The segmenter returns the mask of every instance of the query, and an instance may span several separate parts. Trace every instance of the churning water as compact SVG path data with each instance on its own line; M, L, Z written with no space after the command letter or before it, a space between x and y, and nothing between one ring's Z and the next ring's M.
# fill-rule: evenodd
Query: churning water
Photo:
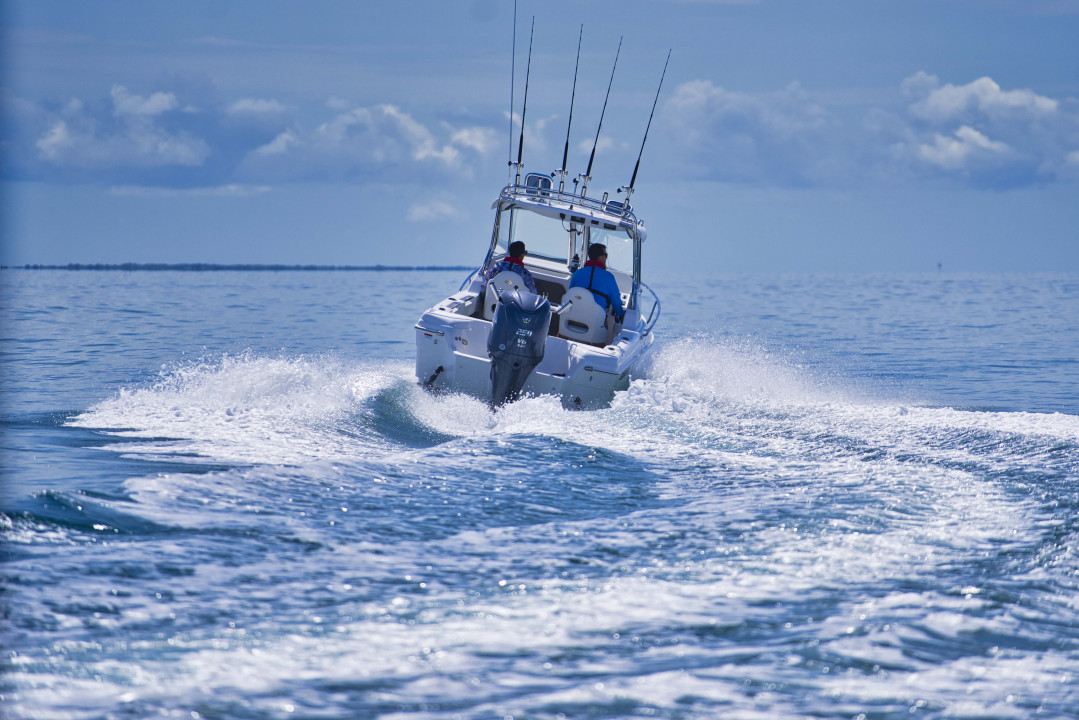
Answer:
M424 394L412 378L413 324L422 309L461 283L460 272L4 272L4 562L2 566L5 655L0 710L11 718L1079 718L1079 276L668 276L651 282L665 303L651 362L607 410L569 412L551 397L528 398L493 412L472 397Z

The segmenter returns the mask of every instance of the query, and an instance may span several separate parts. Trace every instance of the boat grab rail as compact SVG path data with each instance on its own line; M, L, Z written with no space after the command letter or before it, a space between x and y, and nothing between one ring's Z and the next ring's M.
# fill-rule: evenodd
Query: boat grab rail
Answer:
M473 279L479 272L478 269L471 272L465 279L459 288L457 292L461 292L470 284Z
M517 184L504 186L500 194L500 199L515 199L519 198L532 201L539 199L567 203L571 209L576 206L592 211L619 218L624 222L635 227L639 222L628 203L608 200L602 200L570 192Z
M661 311L661 303L657 294L645 283L641 282L640 286L647 290L651 295L653 299L653 305L645 322L645 327L642 333L642 337L648 335L660 317Z

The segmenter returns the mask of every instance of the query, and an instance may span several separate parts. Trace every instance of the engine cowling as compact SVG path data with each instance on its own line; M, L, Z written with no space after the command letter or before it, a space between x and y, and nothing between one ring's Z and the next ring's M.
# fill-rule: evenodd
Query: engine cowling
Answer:
M488 352L491 359L491 406L498 406L517 399L526 380L538 364L542 361L551 320L551 307L547 299L531 293L517 290L507 290L500 294L500 301L496 307L488 343Z

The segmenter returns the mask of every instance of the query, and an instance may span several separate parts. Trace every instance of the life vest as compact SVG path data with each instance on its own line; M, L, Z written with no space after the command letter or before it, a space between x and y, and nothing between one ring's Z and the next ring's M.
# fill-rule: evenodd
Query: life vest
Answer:
M589 291L605 300L605 310L610 310L612 303L612 301L609 295L591 287L594 280L595 269L599 266L596 264L592 264L589 282L587 288Z

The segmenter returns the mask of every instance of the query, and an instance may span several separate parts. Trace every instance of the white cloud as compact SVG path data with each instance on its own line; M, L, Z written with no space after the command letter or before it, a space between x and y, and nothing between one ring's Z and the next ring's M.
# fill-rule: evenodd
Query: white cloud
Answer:
M968 84L959 86L950 84L939 86L939 80L935 77L922 72L904 81L903 88L909 94L924 95L909 108L913 116L936 122L942 122L966 116L973 112L994 116L1008 114L1035 117L1049 115L1057 112L1059 104L1056 100L1038 95L1029 89L1011 90L1005 91L989 77L982 77Z
M1067 154L1059 169L1058 174L1062 179L1079 180L1079 149Z
M771 93L733 92L701 78L680 84L672 92L656 120L648 161L679 177L783 185L842 185L874 179L944 175L975 186L1003 188L1079 179L1079 99L1050 97L1026 88L1004 88L987 76L966 84L949 84L924 71L905 78L894 97L905 101L899 110L868 108L859 117L848 108L831 113L824 98L794 83ZM139 95L116 83L105 98L38 103L6 95L1 98L12 128L7 145L8 170L21 177L63 177L63 172L81 172L80 179L104 179L126 189L125 182L167 185L173 168L200 168L199 183L222 188L240 180L258 188L272 181L316 180L438 182L496 171L505 151L505 128L419 118L406 108L389 104L349 107L337 98L318 108L324 122L307 127L287 115L294 110L274 99L249 96L222 103L203 91L198 113L186 113L191 96L165 89ZM525 138L526 157L542 157L548 131L556 138L559 158L565 118L530 117ZM418 221L450 216L452 204L420 206L409 216ZM598 151L622 146L610 132L603 133ZM578 150L587 157L591 150L591 135L581 140ZM182 185L197 177L186 169Z
M918 149L919 157L929 163L945 170L968 170L972 163L988 161L1005 161L1015 154L1006 143L991 140L978 131L965 125L956 131L953 137L946 137L939 134L935 135L933 144L922 144Z
M589 139L583 140L577 143L576 148L580 153L587 156L591 154L592 149L594 144L596 149L597 155L601 155L606 151L608 151L615 147L615 143L613 139L606 135L601 135L597 141L594 135Z
M118 186L110 187L108 191L110 195L130 197L167 198L178 197L253 197L271 192L272 188L268 186L259 186L232 184L218 186L180 189L164 187L130 186Z
M906 78L901 85L901 91L910 101L901 131L894 138L895 157L908 160L913 168L945 173L976 184L998 187L1013 187L1051 180L1072 178L1068 158L1079 146L1079 107L1074 100L1050 98L1025 88L1005 89L987 76L962 85L944 84L935 76L922 71Z
M281 103L274 99L268 99L245 98L235 101L226 108L226 113L230 115L239 115L243 114L260 115L278 115L287 112L289 108Z
M120 148L130 147L135 151L129 154L129 161L135 164L195 166L201 165L210 154L210 149L206 141L184 134L180 135L172 134L157 128L141 128L137 131L130 134L125 138L118 138Z
M758 95L729 91L706 80L694 80L679 85L663 108L663 131L680 146L687 161L696 167L698 172L715 179L802 183L829 173L828 166L837 157L829 139L828 117L825 109L795 82L776 92Z
M483 127L470 127L455 131L451 136L451 142L459 146L472 149L483 155L489 154L499 143L500 138L494 129Z
M824 102L795 84L772 93L746 93L727 90L707 80L695 80L678 85L665 105L659 125L666 141L679 151L662 157L682 176L784 185L839 185L941 174L978 187L1012 188L1050 181L1076 179L1076 170L1072 153L1079 151L1079 102L1073 99L1048 97L1027 88L1004 88L987 76L966 84L946 84L930 73L919 72L905 79L898 89L906 100L904 111L893 112L867 107L858 124L847 108L827 111Z
M721 121L730 125L742 125L744 130L757 131L764 130L776 135L790 135L805 131L818 129L824 121L824 110L796 83L792 83L782 90L772 93L757 95L728 91L706 80L697 80L684 83L677 88L669 105L678 111Z
M432 133L408 114L391 105L381 105L374 108L359 107L340 114L317 128L310 138L316 146L329 150L352 150L380 162L398 158L403 154L416 160L434 159L449 162L455 159L455 150L448 146L439 147Z
M311 130L294 127L280 133L272 140L249 153L241 168L247 176L346 178L409 176L423 170L468 175L472 172L475 159L481 159L495 147L498 136L493 129L477 126L457 129L442 123L436 132L407 112L393 105L384 104L370 107L354 107L338 114Z
M450 219L459 219L465 216L458 206L444 201L429 201L431 202L418 203L411 206L407 213L408 220L412 222L431 222Z
M253 151L255 155L276 155L288 152L291 147L300 144L299 139L290 131L285 131L276 136L272 141L260 147Z
M239 178L254 185L283 180L414 180L418 177L472 177L498 146L498 133L482 125L455 126L445 122L426 124L402 108L388 104L337 111L312 129L294 122L286 127L284 114L292 109L273 99L246 97L224 104L204 103L198 114L185 114L186 99L170 91L136 94L119 84L113 86L106 104L73 99L53 108L5 94L2 98L6 115L15 118L9 144L16 147L8 164L21 177L62 177L64 172L78 172L80 180L106 179L123 188L123 173L134 170L136 183L148 182L147 168L161 168L152 176L154 184L168 185L168 167L205 168L197 177L224 187ZM242 115L259 121L237 125L230 120ZM196 176L184 173L185 185ZM207 162L216 153L216 163Z
M58 115L54 115L34 143L39 159L54 166L93 169L128 167L201 166L210 154L210 146L203 140L185 131L166 130L156 124L158 116L177 108L179 104L172 93L157 92L148 96L132 95L123 86L114 85L110 94L113 101L113 119L94 116L80 100L69 101Z
M177 108L179 103L173 93L157 92L147 97L130 93L124 86L114 85L110 92L114 105L114 115L119 116L125 115L146 116L155 116Z
M76 98L70 99L61 112L62 115L71 116L76 116L83 112L85 107L84 103L80 100Z
M74 145L74 141L66 123L61 120L55 123L46 134L35 143L43 158L54 161Z
M458 150L450 145L439 146L433 134L424 126L416 121L408 114L403 112L391 105L380 105L379 109L383 115L396 123L398 129L411 146L413 158L417 160L435 159L450 165L454 164L459 156Z
M550 144L546 135L548 128L552 126L556 120L564 119L555 114L547 117L535 118L530 119L526 126L524 136L524 148L526 156L543 155L549 150ZM521 129L521 115L517 113L509 113L503 112L502 116L507 120L511 119L512 129L511 135L512 139L513 152L516 153ZM501 128L497 130L490 130L494 145L499 145L505 138L505 129ZM591 142L588 143L588 152L591 148ZM558 145L559 153L562 146Z

